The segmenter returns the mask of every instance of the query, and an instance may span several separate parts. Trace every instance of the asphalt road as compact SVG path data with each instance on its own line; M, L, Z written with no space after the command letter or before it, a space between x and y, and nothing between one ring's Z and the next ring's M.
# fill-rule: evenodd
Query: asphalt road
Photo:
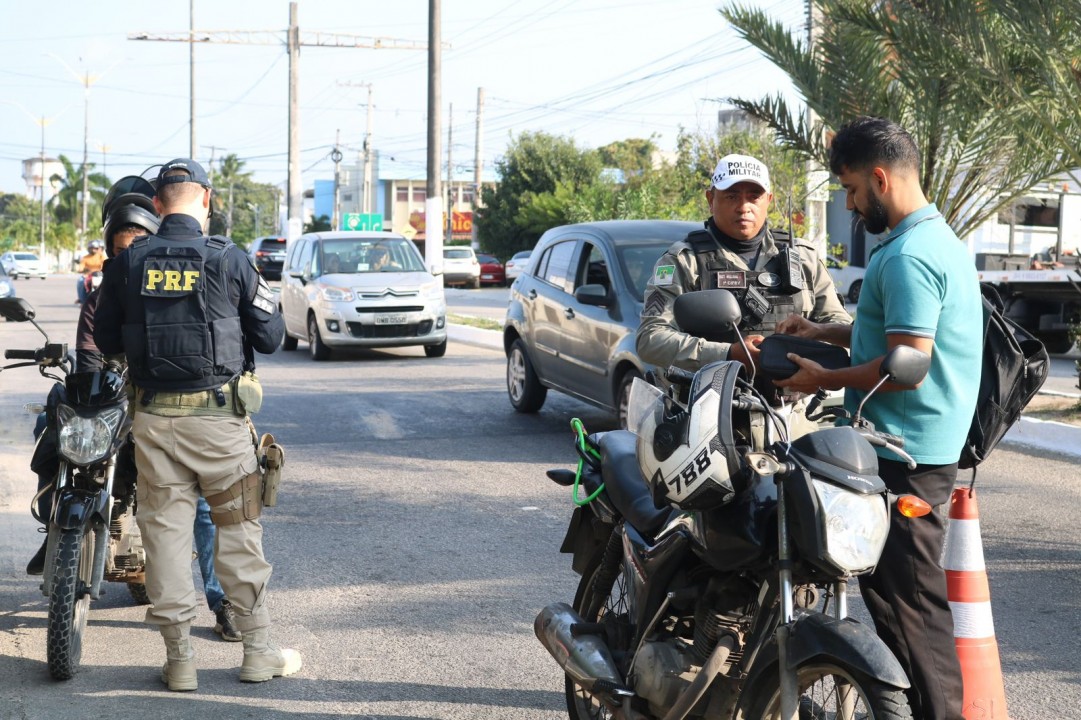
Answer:
M379 718L383 720L483 718L552 719L564 717L561 672L533 637L532 620L545 603L571 599L578 580L558 550L571 509L569 492L544 478L544 469L572 465L569 419L580 416L591 431L612 427L611 418L553 393L539 415L522 417L511 410L503 388L504 357L496 350L452 342L444 359L426 359L420 348L336 354L330 362L314 363L301 351L259 358L267 402L255 420L260 430L273 432L286 448L286 478L278 506L265 511L265 549L275 568L269 595L276 639L301 651L306 665L297 676L260 685L239 684L236 676L242 650L213 636L213 615L203 608L194 631L200 691L181 695L165 691L157 678L164 648L122 586L110 585L106 596L92 605L80 674L66 683L51 682L44 663L46 602L23 567L41 540L27 511L35 480L28 468L33 418L21 413L23 403L42 400L51 384L27 368L0 374L0 719L15 718ZM1012 719L1081 718L1081 651L1074 639L1081 626L1081 531L1074 514L1081 501L1081 474L1071 458L1028 455L1002 449L981 468L978 483L984 543ZM77 312L68 278L18 282L18 290L38 308L42 327L58 340L72 340ZM33 347L40 338L29 324L0 323L0 347ZM506 290L450 291L480 299Z

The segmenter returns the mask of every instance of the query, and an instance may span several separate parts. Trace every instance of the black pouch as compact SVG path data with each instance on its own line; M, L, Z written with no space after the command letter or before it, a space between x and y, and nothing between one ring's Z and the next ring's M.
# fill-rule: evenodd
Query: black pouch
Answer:
M789 352L811 360L828 369L833 370L850 366L849 352L842 347L823 342L790 335L775 334L765 338L759 347L761 353L758 359L758 367L763 373L776 380L786 380L798 371L799 366L786 357Z

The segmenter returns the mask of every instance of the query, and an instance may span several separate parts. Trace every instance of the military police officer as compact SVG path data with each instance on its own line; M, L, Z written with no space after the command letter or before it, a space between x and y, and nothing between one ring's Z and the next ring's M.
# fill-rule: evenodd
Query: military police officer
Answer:
M283 323L272 294L245 253L225 238L203 235L211 210L211 185L203 168L191 159L177 159L161 167L154 202L162 217L158 232L136 241L107 267L96 313L94 339L105 356L125 353L135 394L133 427L138 471L138 520L147 556L148 623L158 627L165 641L167 658L161 677L171 690L197 690L197 678L189 631L196 612L196 597L191 579L190 554L197 498L202 494L210 505L217 530L216 569L244 640L241 681L260 682L295 672L302 666L299 653L270 644L266 595L271 569L262 552L261 483L248 413L258 410L262 394L249 370L253 368L250 350L273 353L283 336Z
M712 214L702 228L670 247L657 262L645 290L643 311L636 340L639 357L659 367L677 366L691 371L714 361L730 359L749 365L758 358L757 344L792 312L823 322L852 322L836 294L834 285L824 263L812 245L766 226L766 216L772 197L768 168L754 157L732 154L720 159L705 195ZM731 344L706 340L682 332L674 320L673 305L676 297L687 291L726 288L734 292L744 311L744 326L753 333L746 337L747 351L737 342Z

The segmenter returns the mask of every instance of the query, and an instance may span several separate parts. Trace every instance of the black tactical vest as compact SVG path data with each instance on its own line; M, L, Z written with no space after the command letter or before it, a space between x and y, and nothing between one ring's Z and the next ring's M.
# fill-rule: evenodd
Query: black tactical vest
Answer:
M220 387L242 371L244 357L240 320L234 300L230 297L225 259L233 243L227 239L215 236L176 240L152 236L136 240L128 250L128 272L126 294L126 322L122 329L124 346L133 383L140 388L168 391L196 391Z
M698 266L700 289L729 289L739 301L744 318L739 329L766 336L771 335L777 323L794 313L803 315L806 310L803 289L808 280L804 276L798 253L787 232L770 229L767 233L777 245L788 250L769 259L763 270L749 270L731 264L729 259L721 252L719 242L710 231L704 229L691 232L685 240L695 254ZM790 270L788 264L794 261L795 267Z

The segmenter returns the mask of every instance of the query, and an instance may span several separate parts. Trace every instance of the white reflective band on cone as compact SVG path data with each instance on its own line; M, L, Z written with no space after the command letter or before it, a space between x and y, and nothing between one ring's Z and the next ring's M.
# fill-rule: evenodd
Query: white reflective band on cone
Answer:
M950 519L944 547L942 565L945 570L962 571L985 571L985 566L982 548L979 520Z
M990 602L964 603L950 601L949 605L952 612L954 623L954 638L991 638L995 636Z

